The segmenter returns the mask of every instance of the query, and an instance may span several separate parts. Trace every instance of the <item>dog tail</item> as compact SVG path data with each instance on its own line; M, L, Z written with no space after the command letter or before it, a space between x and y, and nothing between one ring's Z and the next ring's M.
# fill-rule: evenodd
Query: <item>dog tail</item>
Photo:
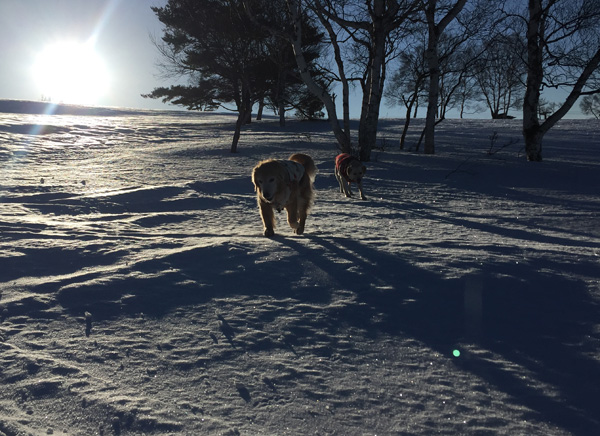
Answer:
M303 166L305 170L305 174L310 178L311 184L314 182L317 173L317 169L315 164L312 158L306 154L298 153L290 155L289 160L294 161L299 163Z

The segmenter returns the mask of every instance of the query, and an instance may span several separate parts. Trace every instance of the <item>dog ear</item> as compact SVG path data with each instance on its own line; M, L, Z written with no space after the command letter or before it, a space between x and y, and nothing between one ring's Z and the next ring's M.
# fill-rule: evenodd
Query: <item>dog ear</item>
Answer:
M365 167L363 164L362 169L363 174L366 173L366 165Z
M252 173L252 174L251 178L254 189L254 190L256 193L258 188L255 180L255 168Z

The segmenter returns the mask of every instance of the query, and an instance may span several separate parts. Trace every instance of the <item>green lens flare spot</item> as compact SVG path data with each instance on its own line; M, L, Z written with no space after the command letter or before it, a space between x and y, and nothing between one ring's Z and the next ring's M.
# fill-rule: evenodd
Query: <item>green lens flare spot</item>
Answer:
M458 349L454 349L452 353L454 357L460 357L461 354L459 350Z

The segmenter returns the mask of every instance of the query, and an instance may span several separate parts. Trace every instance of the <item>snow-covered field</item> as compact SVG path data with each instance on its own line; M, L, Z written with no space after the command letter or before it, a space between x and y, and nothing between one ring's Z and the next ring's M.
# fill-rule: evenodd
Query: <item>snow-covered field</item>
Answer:
M600 435L600 121L565 120L546 136L543 163L525 162L519 121L447 120L438 126L435 156L397 150L402 121L383 120L379 136L383 149L374 151L365 182L366 201L341 197L332 170L336 148L327 123L290 122L282 129L275 120L256 122L244 129L238 154L229 154L234 116L177 112L120 113L109 116L32 115L0 114L0 435L431 435ZM275 238L264 238L249 173L263 157L285 158L294 151L312 154L320 171L316 180L317 200L303 236L293 235L281 213ZM408 142L414 145L422 123L417 120Z

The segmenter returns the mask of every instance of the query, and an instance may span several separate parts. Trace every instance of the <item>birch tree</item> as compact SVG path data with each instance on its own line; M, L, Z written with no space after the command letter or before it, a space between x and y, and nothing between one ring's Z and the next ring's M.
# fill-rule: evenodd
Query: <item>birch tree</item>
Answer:
M523 24L527 42L527 68L526 89L523 104L523 133L525 144L526 156L529 161L542 161L542 141L544 136L572 107L580 96L591 95L600 93L598 86L588 86L588 81L600 66L600 2L596 0L528 0L527 11L509 11L509 16L516 16L519 24ZM544 120L540 120L539 111L542 91L546 88L562 89L567 91L567 96L554 112Z
M411 114L416 115L419 102L425 91L425 84L427 77L427 71L424 59L424 44L419 44L412 50L408 50L402 53L399 58L400 64L399 68L391 77L390 83L385 92L385 97L390 101L391 105L403 104L406 109L405 121L400 140L400 150L404 149L407 135L411 120Z
M449 3L442 0L422 0L422 6L425 16L428 32L428 39L427 48L425 56L429 73L428 103L425 127L425 137L424 150L425 154L434 154L435 150L435 134L436 116L438 112L438 108L440 88L440 67L439 48L440 38L448 26L458 15L464 7L468 0L457 0ZM442 16L438 18L440 12Z
M358 152L360 160L369 162L372 148L376 145L377 129L386 73L386 64L389 54L393 48L389 46L391 35L402 27L408 18L414 14L421 0L370 0L360 1L314 0L315 7L343 29L366 55L364 65L362 84L362 97L361 112L358 136Z
M474 77L484 102L490 112L492 119L499 119L508 117L508 110L516 108L520 108L523 94L525 71L525 44L517 34L503 35L494 35L491 41L485 43L486 47L483 53L475 63L475 70Z

